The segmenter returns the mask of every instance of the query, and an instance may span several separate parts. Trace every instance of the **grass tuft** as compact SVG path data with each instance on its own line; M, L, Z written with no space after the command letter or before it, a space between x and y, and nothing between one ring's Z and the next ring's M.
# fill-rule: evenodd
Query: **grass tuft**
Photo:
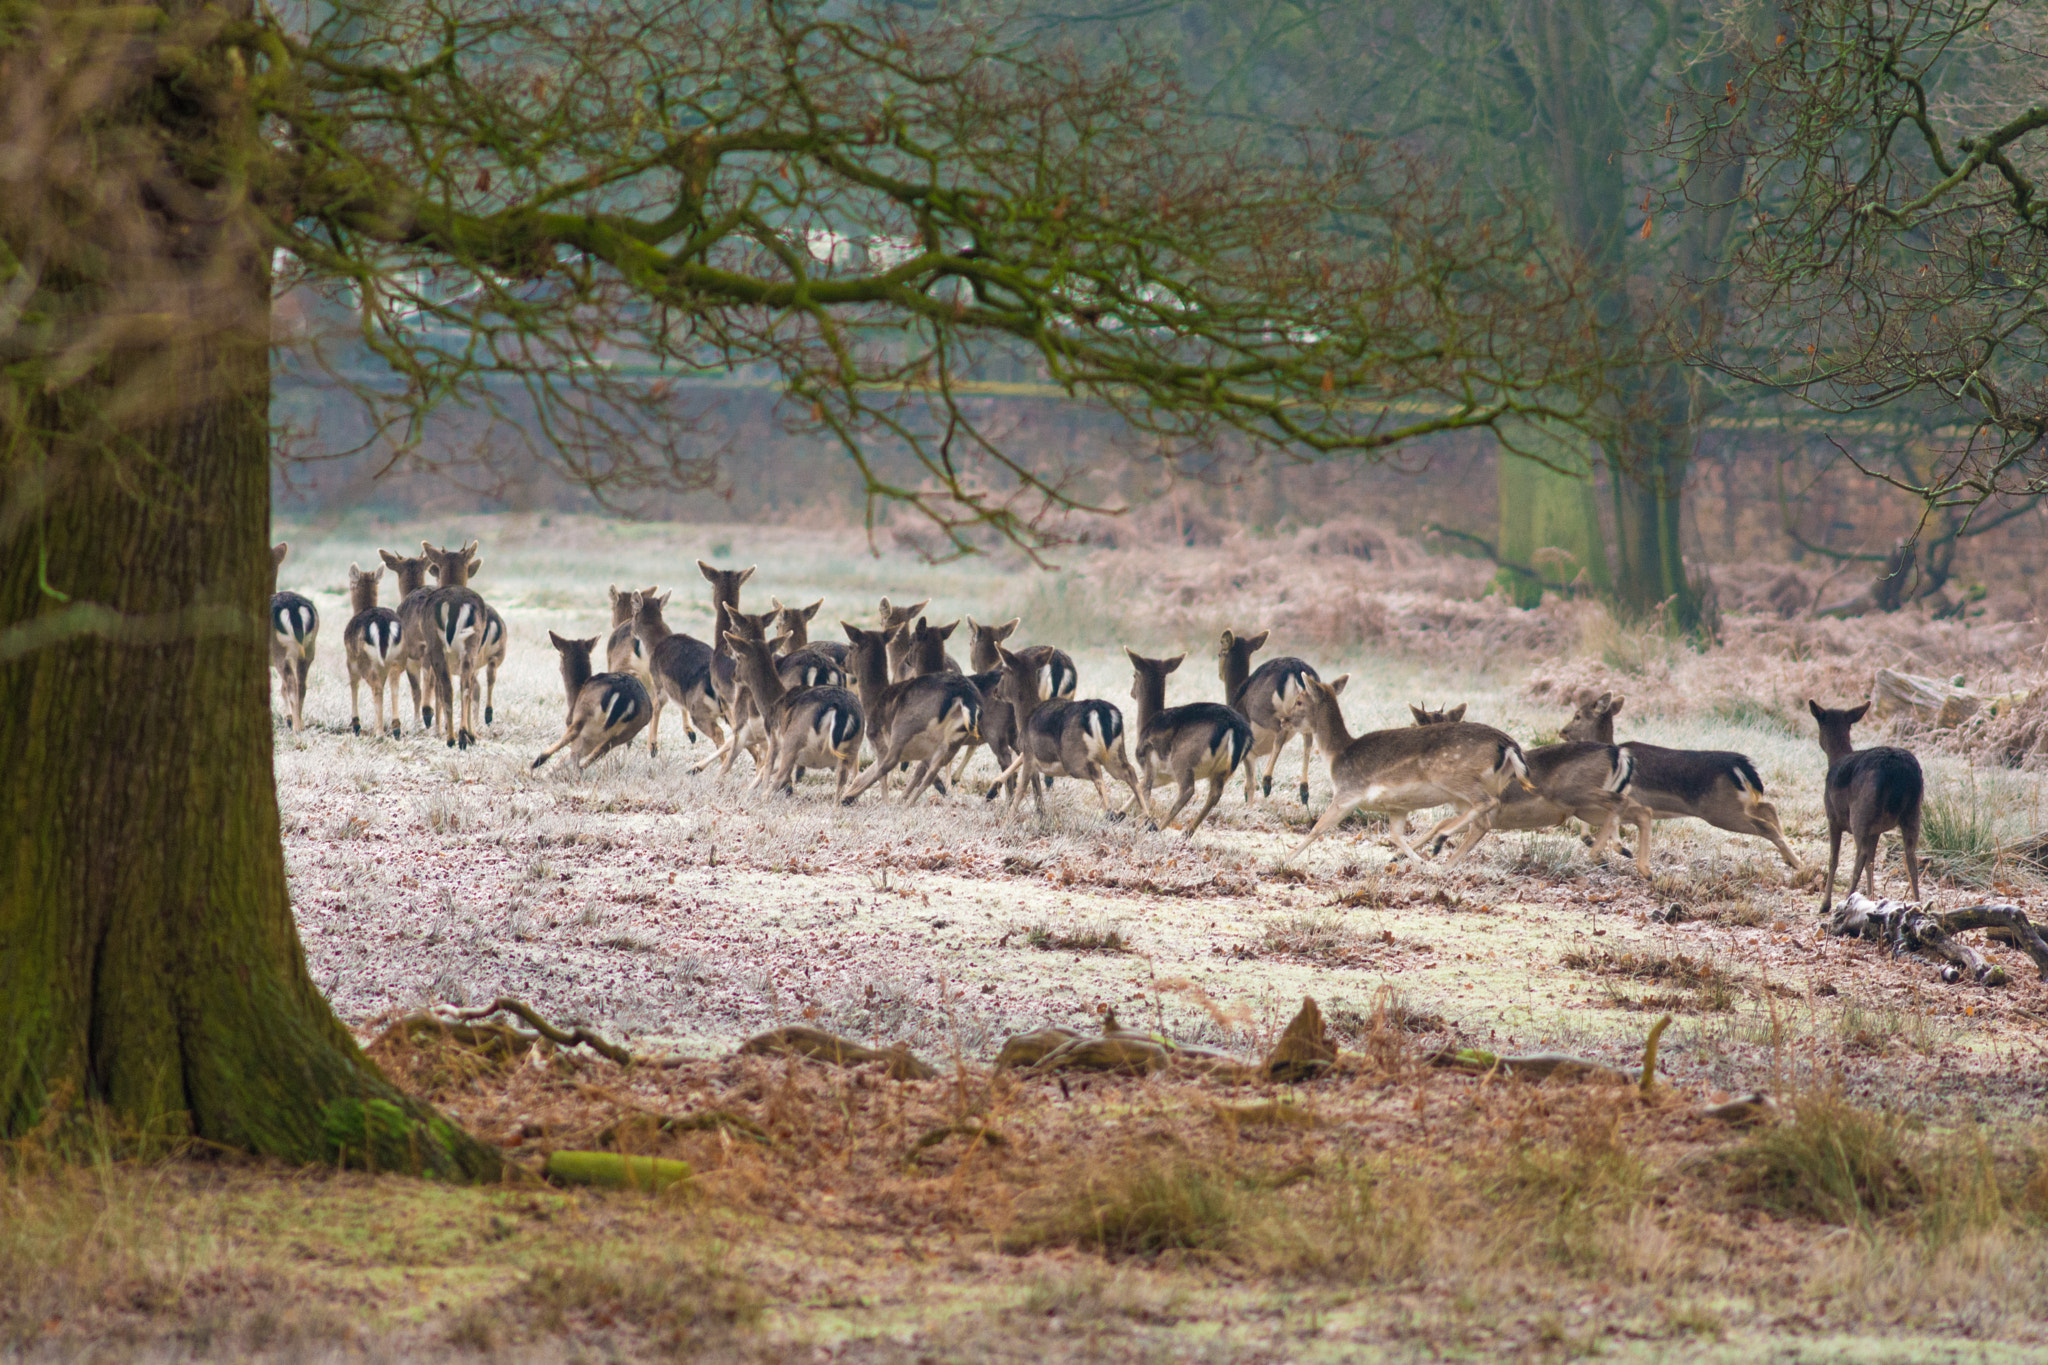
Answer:
M1734 1191L1777 1213L1851 1226L1862 1225L1918 1202L1927 1187L1918 1163L1921 1155L1902 1116L1858 1107L1835 1088L1811 1091L1794 1102L1791 1120L1762 1131L1728 1157Z
M1164 1156L1096 1168L1082 1176L1074 1188L1037 1216L1021 1223L1005 1240L1006 1249L1020 1253L1053 1246L1074 1246L1096 1251L1107 1257L1154 1256L1167 1251L1222 1251L1230 1244L1236 1228L1246 1221L1251 1198L1228 1174L1214 1167L1188 1158Z
M1130 951L1130 945L1118 926L1091 924L1068 930L1056 930L1047 924L1038 923L1025 930L1025 941L1032 948L1044 951L1094 952L1116 954Z

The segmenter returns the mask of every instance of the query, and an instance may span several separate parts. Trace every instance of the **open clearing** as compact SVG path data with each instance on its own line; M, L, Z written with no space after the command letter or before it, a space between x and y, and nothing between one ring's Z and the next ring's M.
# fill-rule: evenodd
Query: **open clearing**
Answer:
M1320 758L1302 808L1297 747L1258 806L1236 784L1195 840L1104 821L1091 791L1059 782L1043 819L983 803L986 755L948 800L838 807L818 774L785 799L702 774L671 713L658 759L640 743L583 774L527 765L560 734L562 695L546 633L601 634L609 584L674 588L670 623L708 639L708 594L694 562L759 565L743 605L827 599L817 623L872 620L877 599L931 600L933 620L1024 618L1018 639L1070 649L1086 695L1129 704L1123 647L1187 654L1168 701L1217 700L1216 632L1275 628L1270 648L1353 678L1342 700L1353 732L1408 723L1408 702L1458 703L1529 743L1556 732L1576 686L1628 693L1619 737L1750 753L1802 859L1825 860L1820 756L1802 698L1847 704L1882 663L2002 692L2034 682L2040 636L2031 623L1811 622L1730 614L1726 648L1696 656L1572 602L1523 613L1477 597L1485 569L1383 541L1370 558L1284 542L1075 553L1052 575L1000 558L932 567L838 531L621 524L564 516L279 528L295 545L279 584L311 595L323 619L304 737L279 730L276 765L293 895L313 977L367 1043L404 1012L507 996L683 1064L654 1073L571 1056L508 1066L383 1044L392 1069L486 1137L524 1151L599 1145L689 1158L701 1178L663 1200L173 1164L18 1176L0 1274L39 1248L77 1270L0 1300L1 1347L34 1357L251 1354L536 1359L677 1354L858 1360L1526 1358L1892 1360L2043 1358L2047 988L2021 953L1992 945L2011 986L1943 986L1929 964L1819 935L1816 888L1794 888L1770 846L1688 822L1658 825L1651 883L1562 835L1492 835L1457 872L1392 866L1386 840L1359 823L1279 870L1330 791ZM483 542L478 589L507 616L513 644L482 746L460 753L412 730L396 741L351 735L340 646L348 562L473 535ZM1024 1080L986 1070L1005 1036L1049 1023L1089 1028L1110 1008L1126 1023L1257 1058L1308 994L1318 999L1348 1062L1336 1075L1294 1089L1154 1079ZM1920 745L1931 797L1973 836L1940 856L1942 906L1998 895L2040 916L2039 870L1994 851L2048 825L2040 777ZM1664 1012L1660 1092L1511 1084L1428 1068L1434 1048L1557 1049L1627 1065ZM789 1023L914 1050L950 1078L919 1082L731 1052L746 1037ZM1757 1088L1782 1095L1794 1120L1758 1138L1695 1117L1699 1104ZM714 1109L742 1116L769 1139L658 1122ZM971 1119L1003 1143L917 1138ZM1857 1154L1832 1188L1824 1150ZM1903 893L1903 871L1886 858L1879 891Z

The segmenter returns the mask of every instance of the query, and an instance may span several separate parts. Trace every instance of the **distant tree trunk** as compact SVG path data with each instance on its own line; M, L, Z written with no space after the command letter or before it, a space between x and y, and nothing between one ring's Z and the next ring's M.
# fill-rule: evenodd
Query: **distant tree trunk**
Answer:
M1554 435L1522 424L1505 433L1515 450L1503 447L1499 467L1499 556L1503 564L1501 584L1520 606L1535 606L1544 589L1565 589L1583 569L1592 590L1606 596L1611 590L1607 550L1589 460L1577 435ZM1562 551L1571 563L1562 564L1545 551Z
M151 178L152 198L126 222L125 252L49 273L31 307L54 317L103 315L110 299L149 293L185 325L128 333L84 380L11 386L0 409L0 453L10 517L0 527L0 831L0 1137L23 1134L55 1107L95 1102L133 1135L187 1136L296 1161L338 1160L477 1178L499 1170L497 1154L397 1092L363 1056L310 979L288 900L273 772L266 633L269 590L269 250L239 187L202 172L171 189L162 171L228 159L152 160L174 138L216 153L258 133L252 120L205 125L206 104L164 77L87 127L107 156L100 174Z

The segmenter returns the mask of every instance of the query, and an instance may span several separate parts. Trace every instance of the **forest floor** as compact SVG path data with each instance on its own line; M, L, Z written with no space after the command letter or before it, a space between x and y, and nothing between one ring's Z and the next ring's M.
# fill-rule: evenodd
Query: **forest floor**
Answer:
M560 733L561 693L546 632L601 634L609 584L674 588L671 624L708 638L708 594L694 561L758 565L744 605L826 599L815 636L873 619L876 599L931 600L933 620L1024 618L1017 639L1070 649L1086 695L1126 702L1124 647L1187 655L1168 700L1217 699L1216 632L1274 629L1271 648L1341 674L1353 732L1408 723L1408 702L1459 703L1530 743L1554 734L1582 690L1627 693L1619 737L1750 753L1802 860L1825 860L1820 754L1802 703L1866 697L1879 665L2021 691L2039 677L2039 628L2011 601L1976 619L1828 621L1761 608L1792 568L1728 574L1724 646L1700 654L1570 601L1523 613L1482 594L1486 569L1377 534L1076 551L1053 573L997 557L933 567L837 531L616 524L564 516L279 528L295 545L280 582L313 597L324 617L304 736L279 730L276 766L294 902L313 977L367 1044L408 1013L513 998L674 1064L625 1070L580 1050L493 1061L454 1047L375 1044L394 1073L532 1170L548 1150L591 1146L685 1158L697 1178L658 1197L517 1183L490 1191L192 1159L47 1168L25 1149L0 1187L0 1352L27 1358L954 1359L2048 1359L2038 1306L2048 1282L2047 986L2019 952L1989 945L2011 985L1944 985L1929 964L1820 934L1816 894L1764 844L1684 822L1656 827L1651 879L1563 834L1490 836L1460 869L1401 867L1377 831L1358 823L1282 867L1330 790L1319 759L1302 806L1298 748L1257 805L1236 785L1194 840L1104 819L1091 790L1059 782L1043 815L983 803L986 756L949 800L838 806L817 774L788 799L703 773L673 714L658 758L642 742L583 773L528 765ZM456 752L413 729L396 740L352 734L340 645L347 563L470 535L483 540L478 589L508 617L513 646L482 746ZM1946 908L1994 897L2041 915L2048 875L2007 851L2048 826L2040 775L1995 763L1969 734L1893 733L1873 723L1858 740L1914 743L1929 771L1930 893ZM1257 1060L1308 995L1318 1000L1344 1061L1324 1078L1289 1086L1169 1077L1041 1077L989 1069L1006 1036L1051 1024L1093 1030L1111 1009L1124 1024ZM1528 1085L1428 1066L1441 1049L1556 1050L1627 1066L1666 1013L1657 1087ZM924 1081L733 1052L750 1035L795 1023L918 1054L942 1073ZM1780 1122L1744 1130L1699 1117L1701 1107L1755 1089L1778 1097ZM1879 890L1904 895L1903 869L1888 859Z

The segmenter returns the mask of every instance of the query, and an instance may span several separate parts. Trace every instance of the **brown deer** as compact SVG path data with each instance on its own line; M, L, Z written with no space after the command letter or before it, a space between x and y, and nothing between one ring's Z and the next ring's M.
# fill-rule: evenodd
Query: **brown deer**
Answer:
M288 726L295 735L303 733L303 706L309 669L314 659L319 621L317 609L309 599L295 592L274 590L270 605L270 665L278 674L288 714ZM289 542L272 546L273 582L290 549Z
M378 604L379 586L386 570L381 565L372 573L351 562L349 570L349 589L353 614L345 627L343 641L351 692L352 732L361 735L359 696L362 684L369 684L375 713L375 734L386 734L385 694L388 688L391 706L389 734L398 735L398 678L404 667L403 631L397 613Z
M1248 759L1253 741L1249 724L1235 710L1212 703L1193 703L1169 708L1164 705L1166 677L1180 666L1185 655L1162 660L1147 658L1125 649L1135 671L1131 692L1136 705L1136 759L1140 772L1139 804L1162 829L1169 829L1195 793L1197 784L1206 781L1208 789L1206 802L1183 833L1190 840L1216 806L1231 775ZM1157 819L1150 798L1150 790L1168 776L1177 784L1176 798L1163 821Z
M1465 836L1445 866L1456 866L1485 835L1507 789L1527 782L1528 770L1520 746L1507 734L1488 726L1463 721L1372 732L1353 738L1345 725L1334 684L1307 680L1310 718L1318 742L1329 755L1334 796L1304 841L1283 860L1289 862L1338 826L1353 810L1363 808L1388 814L1390 835L1400 852L1419 865L1423 862L1405 835L1406 816L1415 811L1451 803L1459 814L1435 832L1444 837L1463 831Z
M633 626L633 590L621 591L613 584L607 589L611 614L611 629L605 641L607 671L630 673L639 678L652 694L652 675L647 662L644 648ZM645 597L654 598L661 593L657 585L640 590Z
M485 605L485 621L478 647L476 665L485 671L483 719L487 726L493 724L495 683L499 669L506 659L508 650L508 635L505 621L496 609Z
M439 585L428 593L422 608L427 635L422 647L435 705L441 709L443 734L448 746L466 748L476 741L477 676L489 615L488 605L467 583L483 566L477 555L478 542L474 539L454 550L422 542L422 553Z
M1656 820L1696 818L1726 831L1770 840L1798 879L1806 870L1785 839L1774 806L1764 798L1763 783L1751 759L1738 752L1679 750L1632 741L1620 745L1634 760L1630 799L1648 808ZM1605 694L1581 703L1561 732L1564 740L1614 744L1614 716L1621 709L1626 698Z
M887 653L890 682L902 681L910 675L906 661L911 649L910 626L929 603L929 598L909 606L894 606L886 596L880 599L879 616L879 633L888 639Z
M776 665L775 645L752 633L729 632L728 644L733 648L739 677L752 694L754 714L765 735L764 753L756 771L755 786L791 794L800 768L831 767L837 775L836 799L845 800L849 783L858 772L858 757L865 727L863 705L853 693L838 685L787 687Z
M1648 846L1653 813L1630 798L1634 757L1619 746L1571 741L1524 750L1528 784L1509 784L1489 822L1494 832L1522 832L1550 829L1576 817L1595 830L1593 857L1600 861L1624 822L1635 824L1639 836L1634 860L1641 876L1651 877ZM1417 727L1461 722L1468 706L1436 711L1410 705ZM1448 836L1441 831L1456 818L1450 816L1423 838L1435 854Z
M1044 814L1044 786L1033 779L1041 773L1067 776L1093 784L1109 818L1123 818L1112 806L1105 773L1124 781L1141 807L1150 805L1125 750L1123 718L1118 708L1104 700L1068 701L1051 699L1041 681L1045 662L1030 651L1000 650L1005 698L1012 710L1018 755L997 780L996 787L1010 783L1009 813L1015 814L1024 786L1031 787L1037 812Z
M843 673L846 666L847 645L834 641L820 641L813 643L809 638L809 625L823 605L822 598L807 607L786 606L776 598L771 598L771 607L774 613L773 628L785 640L784 649L786 653L795 653L809 648L823 651Z
M1849 709L1825 709L1809 698L1808 707L1819 726L1819 744L1828 761L1824 799L1829 828L1830 850L1821 914L1830 912L1843 832L1854 835L1857 856L1847 885L1851 893L1867 876L1866 893L1875 898L1874 861L1880 835L1894 829L1900 835L1913 903L1920 902L1918 847L1921 829L1924 782L1922 770L1914 754L1900 747L1878 746L1860 750L1854 749L1850 728L1867 714L1869 703Z
M627 607L636 644L652 681L653 714L649 732L649 755L658 755L660 722L664 707L675 703L683 714L686 736L692 743L699 728L717 744L721 744L720 717L724 712L713 682L713 654L711 646L687 634L670 630L662 613L672 594L628 593Z
M871 744L878 752L875 761L844 794L843 802L850 805L873 783L885 782L897 763L922 761L904 797L906 805L915 802L927 786L945 791L940 775L962 745L978 740L983 696L973 681L957 673L942 673L889 682L888 635L841 623L850 641L848 660L859 690Z
M423 730L432 723L431 698L424 693L421 673L425 663L425 642L430 629L426 614L426 600L432 589L427 584L429 562L425 556L400 557L387 549L379 549L383 564L393 572L398 600L396 611L400 621L402 662L415 712L415 728Z
M982 744L988 748L1000 769L1008 769L1015 756L1015 713L1001 686L1004 673L999 648L1018 628L1018 618L1000 625L981 625L968 616L970 661L974 679L983 691ZM1034 646L1016 653L1037 660L1043 669L1048 699L1066 701L1073 700L1078 677L1071 655L1050 646ZM951 775L956 785L973 753L971 748L963 752ZM985 796L993 801L1005 788L1001 781L991 784ZM1048 775L1040 773L1041 781L1049 781Z
M1250 657L1264 646L1270 633L1263 631L1254 636L1239 636L1227 629L1221 635L1218 648L1219 674L1224 686L1226 704L1243 715L1252 728L1254 743L1251 759L1266 758L1261 793L1270 798L1274 773L1282 752L1297 735L1304 741L1303 763L1298 792L1302 805L1309 804L1309 775L1316 742L1307 721L1305 680L1320 677L1313 667L1297 657L1271 658L1254 672L1249 665ZM1247 803L1254 799L1254 762L1247 762L1244 771Z
M592 675L591 659L600 639L566 639L551 631L550 639L561 656L560 667L568 702L564 736L553 746L536 757L531 766L536 770L562 749L569 748L571 764L578 773L614 748L622 747L649 724L654 711L644 684L630 674L613 672Z
M738 607L741 587L756 572L756 565L742 570L723 570L699 559L698 568L712 589L713 619L710 674L713 690L725 712L728 721L736 730L744 718L736 709L740 703L734 659L725 637L729 625L729 613Z

